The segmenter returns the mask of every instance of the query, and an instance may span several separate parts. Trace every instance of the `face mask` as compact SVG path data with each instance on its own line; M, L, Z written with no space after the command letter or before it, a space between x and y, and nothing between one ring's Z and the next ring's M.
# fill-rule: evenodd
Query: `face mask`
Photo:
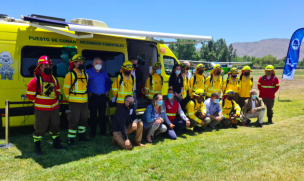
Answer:
M233 100L233 97L228 97L228 100L231 100L229 101Z
M216 75L220 75L221 73L219 70L216 74Z
M219 99L215 99L214 102L215 103L219 103Z
M163 102L161 99L159 102L158 100L158 106L162 106Z
M170 99L173 97L173 94L170 93L166 96Z
M135 108L134 107L134 103L132 102L130 102L128 107L131 109Z
M126 75L130 75L131 72L129 71L124 71L124 72Z
M135 69L139 66L137 64L133 64L133 68Z
M44 68L44 74L49 75L51 74L51 68Z
M237 77L237 75L233 75L230 77L235 78Z
M249 72L245 72L244 75L247 76L249 75Z
M198 75L202 75L204 71L205 70L200 70L198 73L200 74Z
M196 70L194 68L192 71L193 75L194 74Z
M95 69L99 71L100 69L101 71L102 65L96 64L95 67Z
M272 72L266 72L267 75L272 75Z
M156 69L156 74L160 75L161 74L161 70L159 68L157 71Z
M200 97L198 98L197 99L198 103L200 103L204 100L202 99L204 98Z
M85 66L83 65L85 64L79 64L78 67L79 70L83 70Z
M178 76L181 72L180 70L176 70L175 72Z
M252 95L252 99L256 99L257 97L257 95Z

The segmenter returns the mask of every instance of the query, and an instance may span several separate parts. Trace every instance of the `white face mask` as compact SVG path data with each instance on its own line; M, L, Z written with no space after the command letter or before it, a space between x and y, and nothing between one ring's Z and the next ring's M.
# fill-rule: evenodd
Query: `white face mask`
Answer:
M98 64L97 64L95 65L95 69L99 71L100 69L101 71L102 65Z

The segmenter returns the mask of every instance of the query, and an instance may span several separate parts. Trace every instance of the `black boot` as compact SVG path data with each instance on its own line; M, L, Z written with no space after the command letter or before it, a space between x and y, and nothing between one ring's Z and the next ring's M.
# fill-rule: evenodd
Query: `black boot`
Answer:
M35 144L35 152L37 156L41 156L42 154L41 147L40 143L42 143L40 141L36 141Z
M236 124L232 124L232 127L236 129L238 128Z
M74 138L69 138L68 141L68 145L71 146L75 145Z
M246 126L250 126L251 120L249 119L247 119Z
M193 129L193 131L199 132L202 131L200 127L199 126L195 126Z
M55 149L67 149L61 145L60 142L59 137L55 137L57 138L53 139L53 145Z
M268 117L268 123L270 124L274 124L272 121L272 117Z
M85 135L85 133L79 133L79 141L90 142L91 140L86 138Z
M260 126L262 129L263 125L262 124L258 122L257 124L259 128Z

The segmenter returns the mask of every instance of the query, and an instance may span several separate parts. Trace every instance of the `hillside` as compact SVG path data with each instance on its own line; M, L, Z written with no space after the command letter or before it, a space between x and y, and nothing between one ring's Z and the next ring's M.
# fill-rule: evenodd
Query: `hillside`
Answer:
M284 58L287 54L288 47L289 45L290 39L267 39L256 42L250 42L236 43L232 43L234 48L238 50L236 52L239 57L241 57L245 55L251 56L260 57L266 56L270 54L278 59L280 59ZM300 52L300 59L301 61L304 57L304 46L302 46Z

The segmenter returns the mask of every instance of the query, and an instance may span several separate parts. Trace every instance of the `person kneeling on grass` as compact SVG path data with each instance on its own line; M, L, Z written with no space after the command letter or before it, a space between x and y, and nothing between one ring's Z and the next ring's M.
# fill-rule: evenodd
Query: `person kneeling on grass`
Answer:
M190 126L190 122L188 118L185 115L180 105L174 98L175 93L173 89L168 89L168 99L165 100L163 106L164 106L164 110L166 110L166 114L171 123L168 125L166 125L169 138L174 140L177 138L176 133L179 132L180 132L186 128L186 126L188 127Z
M242 126L249 125L250 121L251 122L248 118L258 118L258 119L257 123L259 127L262 127L263 119L265 111L265 107L264 103L262 99L257 97L257 90L253 89L250 92L250 94L251 98L246 100L244 105L243 108L243 114L241 115L242 125Z
M134 145L137 146L145 147L145 145L141 143L143 131L143 126L142 122L138 120L137 116L135 111L133 111L134 105L134 99L131 95L127 95L124 99L124 104L117 109L116 110L112 124L113 136L113 143L114 145L118 144L119 145L123 148L128 150L132 149L132 145L129 140L127 135L132 133L132 132L136 131ZM129 126L129 123L133 123L131 124Z
M152 99L152 104L148 105L142 117L143 124L145 131L149 132L148 133L146 137L146 139L148 143L152 143L152 137L155 137L153 136L167 131L167 127L163 124L164 122L168 125L172 124L171 123L168 118L166 114L166 111L163 106L163 96L160 94L155 94Z
M241 109L240 108L238 104L234 101L233 102L234 95L235 93L231 90L227 90L221 102L220 103L224 119L221 122L222 127L226 128L230 127L231 124L233 128L237 128L237 124L239 119Z
M194 127L193 130L194 131L202 131L211 121L212 120L208 117L206 117L206 112L207 112L204 104L203 103L205 93L203 89L197 89L192 95L192 97L185 107L186 113L186 114L190 119L190 128ZM198 126L201 125L201 128Z
M204 103L204 104L206 107L207 112L206 117L208 117L212 120L211 121L208 125L208 127L213 128L222 121L223 117L219 99L219 93L216 92L211 94L211 98L207 99Z

